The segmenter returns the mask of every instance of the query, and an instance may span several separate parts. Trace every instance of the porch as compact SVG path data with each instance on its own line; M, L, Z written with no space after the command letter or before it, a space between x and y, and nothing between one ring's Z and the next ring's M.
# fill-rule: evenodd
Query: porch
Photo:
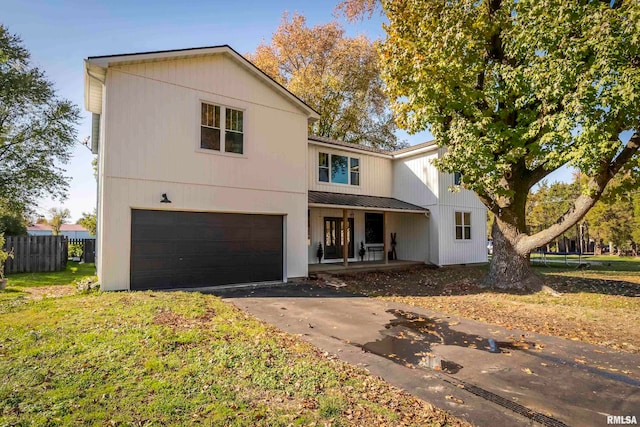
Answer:
M402 262L423 264L429 260L428 218L430 213L428 209L388 197L369 196L310 191L309 196L308 225L308 254L309 272L330 271L338 271L347 267L354 267L351 271L363 268L368 269L392 263L394 269L400 267Z
M424 265L424 262L415 261L391 260L386 263L378 261L361 261L351 262L346 266L342 263L309 264L308 268L309 274L326 273L338 274L359 273L388 270L411 268L409 267Z

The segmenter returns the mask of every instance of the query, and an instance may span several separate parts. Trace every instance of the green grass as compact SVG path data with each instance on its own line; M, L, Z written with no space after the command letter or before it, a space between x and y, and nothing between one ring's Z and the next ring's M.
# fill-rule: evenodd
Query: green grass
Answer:
M259 321L212 295L182 292L122 292L118 293L94 293L36 300L0 301L0 426L9 425L224 425L392 425L463 425L460 421L351 366L324 356L312 346ZM61 285L91 271L80 269L58 274L54 283ZM38 277L22 275L21 289L29 289L37 283L51 283Z
M623 257L607 255L593 256L566 255L566 260L573 262L566 266L568 268L575 268L576 263L580 261L583 263L589 263L589 269L600 271L633 272L640 273L640 257ZM564 264L565 260L565 255L546 255L546 261L554 267ZM542 255L536 253L531 255L531 258L536 260L542 258Z
M75 262L68 262L65 270L57 272L33 273L25 273L11 274L6 277L9 279L9 286L16 288L22 288L46 286L56 286L72 284L73 280L95 275L95 264L92 263L82 264Z

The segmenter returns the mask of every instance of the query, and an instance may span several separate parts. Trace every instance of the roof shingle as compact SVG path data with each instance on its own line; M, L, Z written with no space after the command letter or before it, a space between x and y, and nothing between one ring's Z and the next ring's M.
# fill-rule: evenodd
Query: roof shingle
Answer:
M324 192L314 191L308 191L308 200L309 204L333 205L349 207L369 208L387 210L400 210L430 212L428 209L399 200L394 198L374 196Z

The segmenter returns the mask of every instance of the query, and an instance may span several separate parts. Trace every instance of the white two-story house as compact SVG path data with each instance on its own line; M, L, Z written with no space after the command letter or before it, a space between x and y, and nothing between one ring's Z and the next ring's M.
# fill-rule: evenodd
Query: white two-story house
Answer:
M125 290L191 288L243 283L282 282L295 277L307 277L309 264L317 262L318 246L323 248L322 262L352 262L358 260L361 245L366 249L366 260L384 262L395 252L396 258L439 265L486 262L486 210L471 191L449 192L455 176L439 173L431 162L444 152L431 142L392 152L307 135L309 127L319 114L228 46L90 57L85 62L85 108L93 114L92 149L98 156L98 186L97 269L103 290Z

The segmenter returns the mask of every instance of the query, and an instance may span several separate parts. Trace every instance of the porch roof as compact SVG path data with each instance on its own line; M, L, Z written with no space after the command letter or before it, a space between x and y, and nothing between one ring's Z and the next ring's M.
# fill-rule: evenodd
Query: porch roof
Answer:
M394 198L363 195L359 195L336 193L313 191L308 191L308 202L310 207L349 208L349 209L370 210L409 213L429 214L429 210L425 208L402 201Z

